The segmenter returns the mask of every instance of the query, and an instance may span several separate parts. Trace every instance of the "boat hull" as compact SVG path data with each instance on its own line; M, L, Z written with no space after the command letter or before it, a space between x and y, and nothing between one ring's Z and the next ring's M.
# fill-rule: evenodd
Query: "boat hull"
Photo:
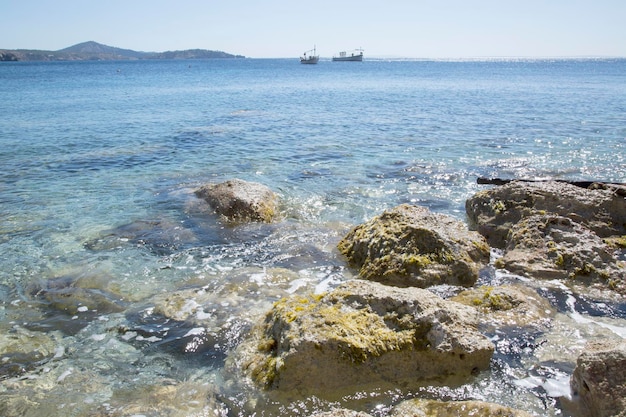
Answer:
M339 62L361 62L363 59L363 54L358 54L360 55L342 56L338 57L334 57L333 56L332 61Z
M301 58L300 61L301 64L317 64L319 60L319 57L308 57L306 58Z

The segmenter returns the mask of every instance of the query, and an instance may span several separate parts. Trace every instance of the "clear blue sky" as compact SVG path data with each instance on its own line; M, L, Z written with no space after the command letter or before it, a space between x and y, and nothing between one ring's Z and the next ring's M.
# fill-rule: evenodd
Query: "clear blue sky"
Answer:
M341 50L363 47L367 56L377 57L447 58L470 57L513 57L626 56L626 0L318 0L305 2L296 0L32 0L0 0L0 49L42 49L55 50L90 40L117 47L145 51L160 51L198 48L224 51L253 58L276 57L296 57L315 44L321 57L329 57Z

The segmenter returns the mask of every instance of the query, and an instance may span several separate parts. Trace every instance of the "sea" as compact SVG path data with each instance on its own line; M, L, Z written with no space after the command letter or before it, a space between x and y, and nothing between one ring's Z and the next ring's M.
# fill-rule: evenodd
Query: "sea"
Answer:
M538 416L580 416L569 382L577 357L589 341L626 338L626 302L598 300L558 282L538 282L487 266L481 273L479 285L520 282L535 286L556 311L544 332L497 332L489 335L496 347L491 369L457 385L426 383L419 387L371 386L325 399L318 396L276 395L255 389L227 365L231 354L277 300L298 294L325 292L356 275L335 247L352 227L402 203L416 204L467 222L465 200L490 186L476 183L478 178L588 180L626 183L626 59L529 59L387 60L366 58L363 63L340 63L321 58L318 65L300 65L298 59L234 59L0 63L0 405L0 416L306 416L340 406L382 417L403 399L482 400L517 408ZM271 224L227 224L193 193L198 187L235 178L265 184L279 196L279 218ZM438 289L442 297L459 291L454 288Z

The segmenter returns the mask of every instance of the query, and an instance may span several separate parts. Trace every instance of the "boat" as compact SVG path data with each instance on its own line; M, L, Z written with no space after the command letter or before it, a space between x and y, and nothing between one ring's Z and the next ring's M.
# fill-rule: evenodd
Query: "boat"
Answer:
M303 64L317 64L319 60L319 55L316 54L316 47L314 46L315 47L311 50L304 52L302 57L300 57L300 63Z
M363 49L359 48L354 50L349 53L345 51L339 52L338 56L334 56L332 57L332 61L342 61L361 62L363 59Z

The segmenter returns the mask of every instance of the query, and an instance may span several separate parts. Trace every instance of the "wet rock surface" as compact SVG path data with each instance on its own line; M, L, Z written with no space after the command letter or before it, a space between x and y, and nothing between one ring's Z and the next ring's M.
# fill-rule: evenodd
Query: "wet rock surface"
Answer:
M482 235L495 247L504 249L503 256L496 261L496 266L515 273L539 279L561 279L575 284L594 285L626 295L626 265L623 260L623 250L620 245L626 232L626 201L623 187L612 185L594 184L587 189L558 181L533 182L513 181L505 185L477 193L466 202L467 214Z
M579 356L571 381L572 391L582 402L585 412L592 416L603 417L626 417L626 339L620 342L600 342L591 344L587 346L584 353Z
M480 311L480 321L485 327L496 328L505 326L514 327L532 327L546 329L555 311L548 301L531 288L526 286L509 284L498 286L483 286L466 290L450 300L474 307Z
M485 241L478 233L469 231L463 223L448 216L430 212L427 208L403 204L380 215L367 222L352 229L338 244L338 248L347 258L350 265L358 269L361 278L377 281L388 285L424 287L442 284L458 285L468 287L476 283L479 269L489 261L489 249Z
M115 284L109 282L110 277L106 275L94 274L71 274L35 281L27 290L28 300L43 312L43 316L26 324L28 328L42 331L59 330L66 334L72 335L77 333L92 321L103 315L121 312L128 306L128 301L117 290Z
M269 223L274 219L277 213L277 195L267 187L259 183L249 182L238 179L233 179L222 183L216 184L207 184L195 191L195 194L207 202L215 212L225 217L228 221L237 223L253 221L254 222L264 222Z
M566 217L585 226L601 237L626 234L626 200L624 196L624 187L599 184L588 188L584 188L562 182L553 181L535 182L513 181L507 184L477 193L466 201L466 212L481 234L486 237L491 246L502 248L506 246L509 230L523 218L535 214L550 213Z
M408 416L415 417L490 417L496 416L507 417L531 417L531 414L518 410L496 404L478 401L449 401L449 402L433 400L414 399L402 402L392 410L390 417L404 417Z
M626 270L615 255L615 250L596 234L583 225L563 216L545 214L526 217L512 227L507 238L508 243L503 257L498 261L498 265L514 273L545 279L567 279L587 284L596 283L626 294Z
M369 414L364 412L360 412L346 409L334 409L334 410L323 412L316 413L309 416L310 417L373 417Z
M44 363L55 355L58 341L50 335L45 333L34 331L18 326L15 326L9 330L0 334L0 380L7 377L20 375L33 368Z
M476 331L477 315L474 309L457 303L446 301L428 291L416 288L398 288L362 280L350 280L326 295L286 298L276 303L250 339L244 343L230 365L241 369L262 387L278 390L295 390L312 391L322 395L340 387L410 380L424 380L454 376L466 378L476 371L487 369L494 347L488 339Z
M138 220L110 229L102 231L98 237L90 239L84 243L84 248L94 251L103 251L116 249L131 245L146 248L158 255L167 255L173 253L182 247L187 247L198 243L197 237L191 230L184 228L181 224L165 219L159 220Z

